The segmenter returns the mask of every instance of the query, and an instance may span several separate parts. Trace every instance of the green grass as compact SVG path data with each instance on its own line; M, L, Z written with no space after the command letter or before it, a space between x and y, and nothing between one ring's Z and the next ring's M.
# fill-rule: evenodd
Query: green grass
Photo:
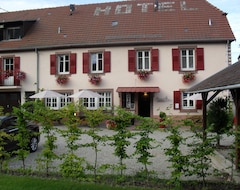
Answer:
M89 183L80 183L69 180L57 179L48 179L33 177L21 176L17 176L5 175L1 174L0 177L0 190L52 190L102 190L134 190L145 189L147 188L131 187L115 187L108 185Z

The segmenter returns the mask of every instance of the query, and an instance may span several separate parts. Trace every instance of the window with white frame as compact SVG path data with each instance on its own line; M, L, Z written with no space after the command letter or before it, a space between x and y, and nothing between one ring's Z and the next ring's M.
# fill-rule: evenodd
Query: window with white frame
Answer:
M91 53L91 57L90 55L91 61L91 73L103 73L103 53Z
M69 74L70 72L70 64L69 55L65 54L61 55L59 55L57 56L58 66L58 74Z
M97 98L83 98L83 104L86 108L90 110L94 110L97 109Z
M12 58L4 58L3 61L3 67L4 71L9 71L13 72L14 68L14 59Z
M194 53L195 55L194 49L181 49L181 70L195 70L195 60Z
M141 50L137 51L137 68L138 72L140 70L145 70L150 71L151 66L150 65L150 51L148 50L142 50L140 51Z
M55 98L46 98L45 100L45 104L46 106L52 108L50 109L55 109L55 110L59 109L63 107L71 102L71 98L67 97L72 94L68 92L65 93L60 93L65 96L60 98L53 97Z
M98 93L104 97L100 98L99 99L99 107L104 107L106 109L111 109L112 107L112 93L110 92L100 92Z
M194 94L190 93L182 93L182 109L195 109L195 101L189 98L189 97Z
M71 93L62 93L64 96L65 97L61 97L60 100L60 108L61 108L69 104L69 102L70 104L72 100L70 99L72 98L67 97L71 95Z

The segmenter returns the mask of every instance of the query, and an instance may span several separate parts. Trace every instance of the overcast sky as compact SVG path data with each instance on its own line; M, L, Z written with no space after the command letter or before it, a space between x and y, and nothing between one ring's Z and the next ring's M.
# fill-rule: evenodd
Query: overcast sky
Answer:
M121 1L119 0L30 0L32 1L26 0L0 0L0 12L11 11L30 9L43 8L48 7L65 6L71 4L84 4L97 3L106 2ZM232 42L232 61L234 64L237 60L237 59L240 54L240 5L239 7L240 0L206 0L221 10L227 13L228 13L227 17L236 39L236 41ZM149 1L151 0L145 0L147 1L145 2ZM171 1L175 1L173 0L168 0ZM155 0L151 1L155 2Z

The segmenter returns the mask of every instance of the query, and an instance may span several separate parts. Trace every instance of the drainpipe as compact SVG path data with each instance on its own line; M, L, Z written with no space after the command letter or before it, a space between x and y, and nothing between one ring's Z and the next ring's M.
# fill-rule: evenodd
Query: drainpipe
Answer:
M37 69L36 72L37 70L36 77L36 92L39 92L39 52L37 48L35 48L36 55L37 61Z

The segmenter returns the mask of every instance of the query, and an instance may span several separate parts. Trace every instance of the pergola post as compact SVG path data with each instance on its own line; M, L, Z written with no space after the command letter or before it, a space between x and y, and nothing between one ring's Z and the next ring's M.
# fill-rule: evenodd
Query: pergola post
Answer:
M203 118L202 118L203 134L203 141L207 140L206 139L207 133L206 135L207 121L207 102L208 92L203 92L201 93L202 97L202 112Z
M236 110L235 112L236 126L236 133L240 133L240 90L239 88L237 89L232 89L231 92L234 102ZM236 135L235 137L236 149L235 147L236 151L236 156L235 165L237 170L239 170L240 168L239 163L240 165L240 139L239 135Z

